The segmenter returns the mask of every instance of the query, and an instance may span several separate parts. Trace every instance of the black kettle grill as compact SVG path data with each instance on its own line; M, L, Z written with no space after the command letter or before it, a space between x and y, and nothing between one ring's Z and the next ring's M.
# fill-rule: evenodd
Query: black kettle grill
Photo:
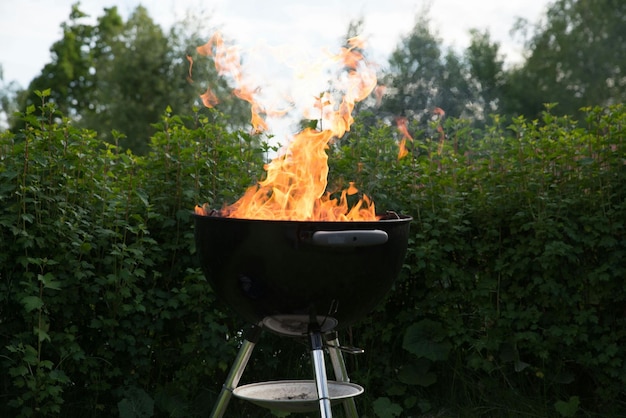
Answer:
M322 418L332 417L331 404L342 403L348 417L358 417L353 397L363 392L363 388L349 382L336 332L366 316L386 295L399 273L406 253L411 217L389 212L375 221L342 222L254 220L222 217L216 212L209 216L195 215L195 240L201 267L217 296L252 326L244 333L244 341L212 413L212 417L222 417L232 394L269 408L298 412L319 408ZM268 382L236 387L262 329L266 329L277 334L296 337L309 337L315 381ZM336 381L327 381L324 360L325 348L331 359Z

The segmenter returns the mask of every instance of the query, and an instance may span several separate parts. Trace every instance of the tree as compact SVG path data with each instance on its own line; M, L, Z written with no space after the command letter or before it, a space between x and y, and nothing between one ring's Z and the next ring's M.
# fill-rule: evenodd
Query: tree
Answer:
M147 151L149 139L156 131L152 125L158 121L168 107L178 115L191 116L194 105L200 107L199 95L204 92L206 83L210 83L223 101L219 109L230 114L231 127L242 127L249 119L249 108L242 101L234 99L226 82L217 73L211 63L199 61L194 48L204 43L196 31L185 31L184 24L193 27L195 21L188 19L175 25L166 35L159 25L154 23L145 7L138 6L125 24L119 38L110 43L110 56L100 70L96 91L100 96L97 101L101 106L92 125L107 133L116 130L124 134L121 144L137 153L142 154ZM198 65L191 66L188 56ZM109 133L105 139L114 140Z
M62 113L78 120L98 111L97 81L99 76L99 71L110 58L111 42L117 38L122 29L123 22L115 7L106 9L103 17L99 18L97 26L87 25L79 22L88 15L80 11L78 2L72 6L69 21L62 23L63 35L62 39L54 43L51 48L51 62L45 65L40 74L31 81L27 89L21 92L18 97L19 108L23 112L28 106L40 103L40 99L34 92L51 89L49 100L55 103L58 110ZM15 131L23 126L23 122L15 121L12 127Z
M138 5L126 23L119 15L116 7L106 8L94 26L81 23L87 15L82 12L78 3L72 6L69 21L62 24L63 37L51 47L51 62L45 65L40 75L33 79L26 90L18 95L19 108L23 113L28 106L41 104L36 92L51 89L49 100L55 103L60 113L69 116L79 126L95 130L103 141L114 142L139 154L146 152L149 139L155 131L153 124L158 122L168 107L181 116L197 115L193 105L201 107L199 97L206 89L207 82L224 98L219 110L228 114L233 128L242 127L249 119L249 106L233 97L227 84L207 61L200 61L193 68L193 78L197 82L191 82L190 63L185 57L196 59L195 47L205 43L207 39L201 39L197 31L188 31L186 27L195 28L197 21L189 20L174 25L167 34L150 17L145 7ZM24 121L12 121L11 128L16 131L23 126Z
M393 52L389 61L389 71L382 77L383 82L388 88L389 93L383 102L382 110L397 116L416 118L421 120L436 104L436 96L439 92L439 83L443 69L441 58L441 41L432 34L429 27L429 20L425 17L419 17L410 35L401 40L398 46Z
M74 4L70 17L71 25L62 24L64 31L64 38L53 45L52 51L58 58L50 69L44 68L42 77L35 81L45 84L41 87L51 87L62 106L60 110L71 115L76 115L81 111L95 111L94 100L98 85L98 71L109 58L112 42L119 37L123 26L123 22L116 7L105 9L105 15L99 18L97 27L78 23L79 18L88 17L78 9L79 4Z
M401 41L390 57L389 68L382 78L382 82L387 88L379 113L408 119L422 129L426 129L434 113L442 114L441 109L448 116L459 117L478 118L474 104L478 101L476 83L472 82L470 68L465 57L458 55L452 48L444 49L441 40L431 31L429 19L424 13L417 18L412 32ZM472 56L477 62L481 58L482 49L478 48ZM489 61L488 55L484 60Z
M177 113L185 113L191 104L203 107L202 102L199 98L209 87L220 101L216 106L219 111L227 117L229 127L234 130L249 127L251 111L249 104L235 96L232 91L233 86L229 85L227 79L218 74L213 59L198 53L197 48L205 44L213 32L206 26L211 16L200 10L173 25L168 35L168 40L170 41L168 74L170 86L171 104L174 109L180 109ZM232 40L225 40L225 42L232 42Z
M527 48L530 52L524 64L509 74L506 87L507 112L535 116L543 109L544 103L559 102L556 112L563 114L576 114L582 106L605 105L622 102L626 99L626 78L624 74L626 67L626 3L620 0L557 0L549 8L544 22L535 26L533 35L527 41Z
M4 74L2 65L0 65L0 132L6 129L12 121L13 114L16 110L16 99L18 88L16 82L4 82Z
M166 71L168 64L168 41L160 27L153 22L144 6L138 6L125 24L118 37L110 42L110 52L98 70L97 88L93 91L98 98L98 110L92 114L93 126L98 126L100 132L110 132L115 129L127 136L122 144L140 154L146 151L150 136L155 132L150 123L157 122L169 103Z
M499 43L491 41L489 31L480 31L476 29L471 29L470 34L471 39L470 45L466 50L464 54L464 59L469 70L471 87L477 100L476 104L479 109L476 116L481 120L485 120L487 115L498 111L500 105L505 72L503 66L503 60L499 52Z

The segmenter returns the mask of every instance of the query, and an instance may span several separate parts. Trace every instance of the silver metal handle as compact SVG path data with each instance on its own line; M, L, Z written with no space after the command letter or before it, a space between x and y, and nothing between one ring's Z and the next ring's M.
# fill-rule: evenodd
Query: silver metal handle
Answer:
M320 246L341 247L358 247L379 245L386 243L388 239L388 235L385 231L379 230L345 230L341 231L317 231L312 234L312 243Z

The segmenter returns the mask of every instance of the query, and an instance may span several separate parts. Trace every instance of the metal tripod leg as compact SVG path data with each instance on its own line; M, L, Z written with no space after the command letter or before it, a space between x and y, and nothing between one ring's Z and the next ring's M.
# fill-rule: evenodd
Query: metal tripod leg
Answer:
M348 376L346 367L340 347L337 333L334 331L326 335L327 345L330 359L332 364L335 377L335 380L339 382L351 382ZM355 401L353 397L345 399L342 403L346 418L358 418L358 414Z
M219 418L223 417L229 402L232 396L233 391L237 386L247 364L254 347L258 341L261 333L262 327L253 325L244 332L244 340L225 382L211 413L210 418Z
M320 414L321 418L332 418L332 412L324 359L324 345L319 327L315 327L311 326L309 333L311 345L311 354L317 392L319 403ZM316 323L311 325L317 325Z

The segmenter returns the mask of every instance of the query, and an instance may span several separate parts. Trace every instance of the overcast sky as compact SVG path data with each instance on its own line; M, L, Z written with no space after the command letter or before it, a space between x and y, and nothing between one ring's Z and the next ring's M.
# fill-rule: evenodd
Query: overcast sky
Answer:
M143 0L83 0L80 8L92 17L92 23L103 14L103 7L117 6L120 14L126 19L139 3L144 5L154 21L166 30L174 22L182 20L187 13L210 16L207 27L207 40L217 26L227 37L235 40L244 48L262 40L276 46L297 41L308 49L337 48L351 21L364 17L364 34L367 38L371 54L384 62L403 36L409 33L414 25L417 14L423 10L425 5L431 5L429 14L434 29L445 45L461 49L468 45L468 32L470 28L488 29L494 40L498 41L508 63L520 61L521 40L512 38L509 32L518 16L535 23L543 14L550 0L360 0L343 1L339 0ZM60 24L68 19L72 4L77 0L0 0L0 60L4 73L4 82L16 81L24 89L50 59L49 47L61 37Z

